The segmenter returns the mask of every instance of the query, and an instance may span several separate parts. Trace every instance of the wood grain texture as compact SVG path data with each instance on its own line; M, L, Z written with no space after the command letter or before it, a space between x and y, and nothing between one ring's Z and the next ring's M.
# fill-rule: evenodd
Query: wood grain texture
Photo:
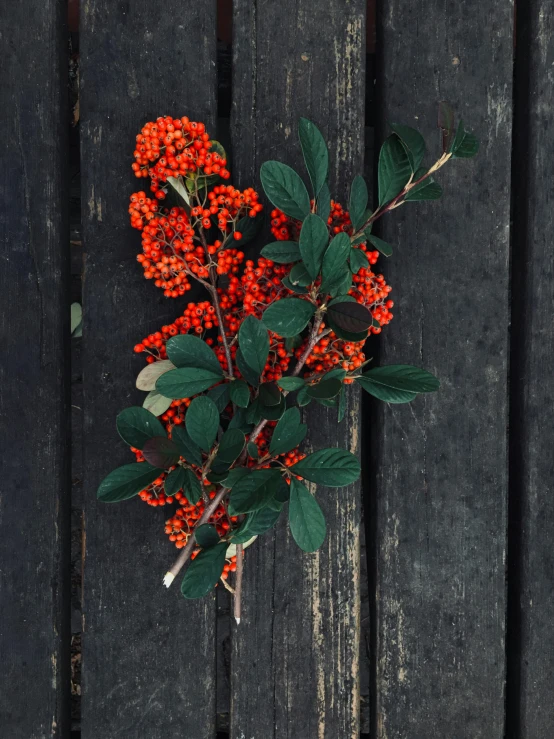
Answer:
M383 219L382 234L396 249L386 272L393 289L395 319L382 335L382 364L411 363L426 368L441 378L441 391L403 406L380 406L374 427L375 493L377 497L376 694L375 736L381 739L444 737L451 739L499 739L504 735L505 663L504 655L507 470L507 375L512 53L513 49L512 4L471 3L387 0L381 7L380 30L382 121L402 122L420 128L432 151L425 160L431 162L438 156L437 106L446 99L481 139L481 150L476 160L451 162L438 178L446 192L441 202L407 205Z
M517 574L511 594L509 654L511 658L509 676L511 684L508 696L508 738L537 739L554 735L554 709L551 698L554 688L554 658L552 648L554 636L553 601L554 541L554 508L551 495L554 472L551 435L554 382L551 369L554 352L554 329L552 319L554 296L554 259L552 247L553 212L552 157L554 146L549 130L552 101L551 69L554 62L553 21L553 3L535 0L518 7L516 67L514 178L514 204L512 344L511 390L513 402L511 422L511 469L512 481L511 518L513 538L510 543L509 574Z
M0 10L0 40L4 78L0 93L2 113L0 125L0 241L2 245L0 276L0 339L3 345L0 366L0 437L2 448L2 472L0 492L0 652L2 665L0 687L0 733L11 739L37 739L67 736L69 729L69 380L69 302L67 140L67 69L64 3L53 0L42 3L1 4Z
M359 547L360 491L358 484L342 490L319 488L318 497L328 519L328 537L319 553L303 555L292 540L284 516L276 531L265 535L246 553L243 592L243 619L233 635L231 702L231 738L236 739L329 739L359 737ZM302 0L296 4L240 1L235 4L233 103L232 130L234 153L233 179L243 187L250 185L260 188L258 173L261 162L275 158L302 169L297 133L298 116L309 116L322 130L331 146L331 188L344 199L352 175L363 171L364 19L365 3L326 0L315 6ZM339 428L335 412L321 408L309 410L308 419L311 431L306 447L343 446L359 452L359 395L350 394L347 418Z
M133 354L133 346L142 337L175 319L185 308L187 299L169 300L144 278L135 258L140 249L140 234L129 227L127 214L129 194L145 185L130 172L135 138L144 122L168 114L204 121L214 132L215 114L215 6L212 1L194 7L171 1L162 8L144 1L112 3L107 0L87 0L82 3L82 40L81 97L84 249L86 253L84 310L85 462L86 483L85 492L86 555L84 585L83 735L86 739L186 737L213 739L215 732L215 603L213 595L197 602L185 601L180 594L178 580L168 592L162 585L162 577L177 554L162 532L166 509L148 509L138 498L114 506L96 503L96 486L113 467L132 460L115 430L115 415L124 407L142 402L143 395L134 389L135 378L144 361Z

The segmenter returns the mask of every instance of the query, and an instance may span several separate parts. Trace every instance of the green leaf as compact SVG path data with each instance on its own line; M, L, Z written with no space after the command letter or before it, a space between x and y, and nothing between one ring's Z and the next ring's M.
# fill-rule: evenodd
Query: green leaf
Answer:
M452 107L446 102L442 100L439 104L438 119L438 125L442 132L442 144L443 152L448 152L454 133L454 113Z
M135 496L146 488L163 473L163 470L153 466L146 462L133 463L122 466L114 470L104 478L99 487L97 493L98 499L104 502L118 502Z
M175 425L172 430L172 439L178 447L181 458L182 457L189 463L194 464L198 466L202 466L202 456L201 451L197 444L193 441L184 427Z
M270 444L270 453L275 456L283 454L297 447L305 438L307 431L307 425L301 423L300 411L295 406L285 411L275 428L273 432Z
M240 327L238 335L239 345L242 356L246 363L254 372L259 377L264 370L269 352L269 336L266 329L260 321L250 314L243 322Z
M352 183L349 201L349 215L355 231L359 229L365 222L365 214L368 202L368 190L364 178L357 174Z
M304 287L297 284L292 283L289 276L287 276L282 279L282 284L289 290L298 294L307 294L308 290ZM307 270L306 273L307 275Z
M178 492L183 489L186 483L186 469L179 465L169 473L164 483L164 488L166 495L173 496Z
M186 412L185 419L186 429L191 439L202 449L206 452L209 452L215 441L219 425L219 414L216 405L211 399L206 396L200 396L193 399Z
M161 375L176 368L174 364L170 360L166 359L167 360L159 360L145 366L138 375L136 381L136 386L139 390L148 391L153 391L156 386L156 382Z
M220 538L215 527L210 524L202 524L195 529L195 534L196 544L203 549L208 549L219 544Z
M244 408L237 407L237 408L230 421L227 428L236 428L240 429L244 433L248 433L252 430L252 426L248 423L246 418L247 414Z
M299 287L304 288L311 284L313 280L306 266L302 261L293 266L288 276L291 285L295 288ZM303 293L307 292L305 289Z
M320 131L312 122L305 118L300 118L299 125L299 136L305 163L307 168L314 192L315 197L317 197L326 181L328 172L328 150L324 139Z
M249 366L244 358L240 348L236 352L235 361L238 369L241 374L245 379L249 385L256 388L259 384L259 375Z
M248 514L248 530L251 535L262 535L272 528L276 523L280 515L281 509L275 510L268 507L265 507L261 509Z
M381 207L395 198L402 190L409 180L412 173L410 162L408 156L404 147L396 135L391 135L382 145L379 157L378 172L378 180L379 206Z
M219 444L216 461L232 464L239 456L242 452L245 444L245 436L243 432L238 429L228 429L223 435Z
M263 216L259 215L254 217L246 216L240 218L236 225L236 231L242 234L241 239L233 241L233 247L235 248L240 247L241 248L255 238L259 232L263 223Z
M229 392L231 401L241 408L246 408L250 401L250 391L247 384L244 380L238 379L229 384Z
M357 274L362 268L369 268L369 262L365 252L358 248L351 248L349 259L350 268L353 274Z
M297 390L304 386L305 382L303 378L290 376L286 376L279 379L277 383L282 389L290 392Z
M329 242L329 232L326 223L317 215L313 214L309 214L305 219L302 225L299 240L299 246L302 259L308 273L311 278L310 282L316 279L321 269L324 254ZM292 275L290 280L294 282Z
M202 485L193 470L187 468L186 473L184 489L185 491L186 497L190 504L196 505L202 497Z
M249 406L246 412L246 421L254 425L258 423L261 419L261 412L260 414L261 405L258 398L255 398Z
M273 496L280 477L280 472L275 469L261 469L259 470L254 470L236 482L231 491L228 509L230 515L237 515L246 513L263 508Z
M316 451L298 462L290 468L291 473L317 483L331 487L339 487L347 485L357 480L360 474L360 463L357 457L349 451L337 448L329 448Z
M300 261L301 257L299 245L297 242L287 241L277 241L264 246L261 251L262 256L277 263L282 263L286 264Z
M140 407L131 407L124 410L117 416L116 423L117 430L122 439L130 446L142 450L144 444L150 439L156 436L162 436L166 433L165 429L159 420L152 412Z
M299 407L303 407L308 405L312 400L307 393L307 386L303 386L298 392L296 400Z
M259 451L257 445L253 442L249 442L247 445L247 450L248 456L252 459L257 460L259 457Z
M274 500L282 506L286 502L290 499L290 486L285 478L281 476L281 479L274 494Z
M332 239L323 257L322 272L322 281L321 288L322 292L332 292L334 288L344 280L345 273L349 271L347 267L347 260L349 256L351 247L349 237L346 233L341 232Z
M403 199L406 201L414 201L437 200L442 196L442 187L431 177L429 177L424 180L410 189Z
M221 374L202 368L187 367L173 370L165 373L156 381L156 390L161 394L166 397L174 399L180 399L189 398L202 392L210 388L221 380Z
M143 444L142 453L146 461L158 468L167 469L178 462L180 455L177 445L165 435L163 436L157 436L149 439Z
M156 391L153 390L148 393L143 402L143 408L156 416L162 415L171 405L172 399L164 397Z
M236 467L229 471L224 479L225 487L231 489L244 477L250 474L250 469L243 467Z
M181 587L181 591L184 597L188 599L194 599L203 597L211 591L217 583L222 573L226 558L227 543L222 543L213 547L203 550L191 561L183 579Z
M359 333L367 331L372 324L373 318L369 309L365 306L354 301L346 300L337 300L330 303L327 310L327 317L332 328L336 327L345 331L352 333Z
M265 406L276 406L280 404L282 397L280 390L275 383L271 382L261 383L259 390L259 399L261 404Z
M323 378L318 384L307 386L307 394L314 399L327 399L334 398L341 391L342 385L341 381L336 378Z
M310 492L303 483L292 476L289 507L289 525L294 540L303 551L312 552L318 549L322 545L326 535L326 522L322 511L314 496Z
M273 205L292 218L302 221L310 212L310 199L306 188L301 178L291 167L276 161L268 161L261 165L260 174L262 185L266 195Z
M452 154L452 158L470 158L476 155L479 149L479 142L475 135L469 131L465 130L464 125L462 120L460 120L456 133L449 151Z
M386 257L390 257L392 254L392 248L390 244L372 234L368 238L369 242L382 254Z
M388 365L390 366L372 368L356 380L367 392L381 400L390 403L400 403L409 402L415 398L418 393L432 392L439 389L440 383L432 374L422 369L409 365Z
M214 402L220 414L223 412L231 400L230 395L230 385L227 383L222 383L211 389L207 394L210 399Z
M264 325L270 330L282 337L290 337L295 336L301 332L307 325L315 313L315 307L311 302L296 298L286 298L274 302L265 309L262 318Z
M278 405L267 406L260 402L259 405L259 413L261 417L269 421L275 421L279 420L285 411L286 407L286 401L283 395Z
M317 198L317 213L323 221L327 224L330 215L331 209L331 196L330 191L328 185L324 183Z
M392 124L391 126L396 135L398 136L406 151L413 172L416 172L420 166L424 156L426 147L424 138L417 130L407 126L398 124Z
M223 371L219 362L213 350L201 339L191 334L185 334L172 337L167 341L166 348L168 357L177 368L190 367L200 368L211 371L217 374L223 375Z

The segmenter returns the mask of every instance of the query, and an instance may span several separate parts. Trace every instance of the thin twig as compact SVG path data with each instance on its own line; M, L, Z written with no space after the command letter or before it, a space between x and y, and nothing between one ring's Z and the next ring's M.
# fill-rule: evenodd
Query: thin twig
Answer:
M242 587L243 565L243 544L239 543L236 547L236 576L235 583L234 606L234 615L237 625L240 624L241 618L241 603Z

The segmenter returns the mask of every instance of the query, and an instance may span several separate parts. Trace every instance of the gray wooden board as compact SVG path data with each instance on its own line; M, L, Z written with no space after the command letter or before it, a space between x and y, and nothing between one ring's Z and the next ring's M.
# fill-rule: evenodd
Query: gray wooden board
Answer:
M552 503L554 471L552 448L554 385L552 374L554 343L552 308L554 301L554 261L552 245L552 137L549 133L552 107L551 69L554 62L553 23L553 4L549 2L535 0L518 7L517 32L515 110L513 284L511 393L514 403L510 426L512 493L510 557L509 567L516 575L510 603L509 663L508 736L524 739L537 739L554 735L554 664L553 571L554 509Z
M1 110L0 177L2 263L0 270L0 338L2 345L0 407L0 436L2 448L2 471L0 497L0 652L2 665L0 687L0 733L11 739L34 739L66 736L69 729L69 371L69 299L67 147L67 66L64 3L48 0L38 5L3 3L0 9L0 43L3 61L3 82L0 93Z
M443 737L451 739L499 739L504 735L505 663L504 654L507 473L507 354L509 321L508 292L513 14L512 4L461 4L422 0L410 3L390 0L382 5L379 29L381 120L410 124L422 130L433 153L438 151L437 112L439 100L447 100L483 142L475 160L451 162L438 176L446 194L438 203L408 204L384 218L381 232L395 250L385 273L393 287L395 320L382 334L382 364L411 363L432 371L442 382L441 391L403 406L380 406L372 430L377 507L376 582L376 695L375 736L384 739Z
M215 121L215 2L192 7L172 0L162 8L144 1L111 3L106 0L86 0L82 5L81 129L82 137L84 277L85 499L86 562L84 571L83 676L83 736L88 739L182 737L210 739L215 735L215 601L212 595L200 601L185 601L179 593L179 581L167 592L160 581L178 552L162 532L168 509L150 509L137 498L113 506L96 502L97 483L114 467L133 460L115 431L115 416L122 408L142 402L144 395L134 389L135 378L145 361L132 353L135 342L181 314L189 298L170 300L145 279L135 258L140 249L140 234L129 227L127 210L130 194L147 184L134 178L130 168L136 135L145 122L169 114L204 121L212 132Z
M359 737L359 548L360 488L356 485L341 490L320 488L318 498L327 515L329 535L319 553L304 555L292 541L284 516L276 531L265 535L246 552L243 592L243 621L234 631L231 678L231 738L265 739L342 738ZM302 115L313 118L329 141L332 149L331 184L344 200L352 175L363 172L364 78L364 2L358 1L347 4L332 0L318 3L316 13L312 3L239 2L235 3L232 132L234 150L232 180L242 186L260 187L258 171L261 162L274 158L302 168L297 135L297 119ZM359 397L355 391L349 395L348 416L339 428L334 410L310 408L307 417L312 430L305 447L342 446L359 452Z

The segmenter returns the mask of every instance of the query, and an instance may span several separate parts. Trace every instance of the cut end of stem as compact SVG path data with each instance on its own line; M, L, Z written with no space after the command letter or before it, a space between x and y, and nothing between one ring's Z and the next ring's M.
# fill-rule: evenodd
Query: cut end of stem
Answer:
M239 617L235 617L236 624L239 625L241 620L241 618Z
M174 580L175 579L175 575L170 572L167 572L164 577L163 582L166 588L169 588Z

